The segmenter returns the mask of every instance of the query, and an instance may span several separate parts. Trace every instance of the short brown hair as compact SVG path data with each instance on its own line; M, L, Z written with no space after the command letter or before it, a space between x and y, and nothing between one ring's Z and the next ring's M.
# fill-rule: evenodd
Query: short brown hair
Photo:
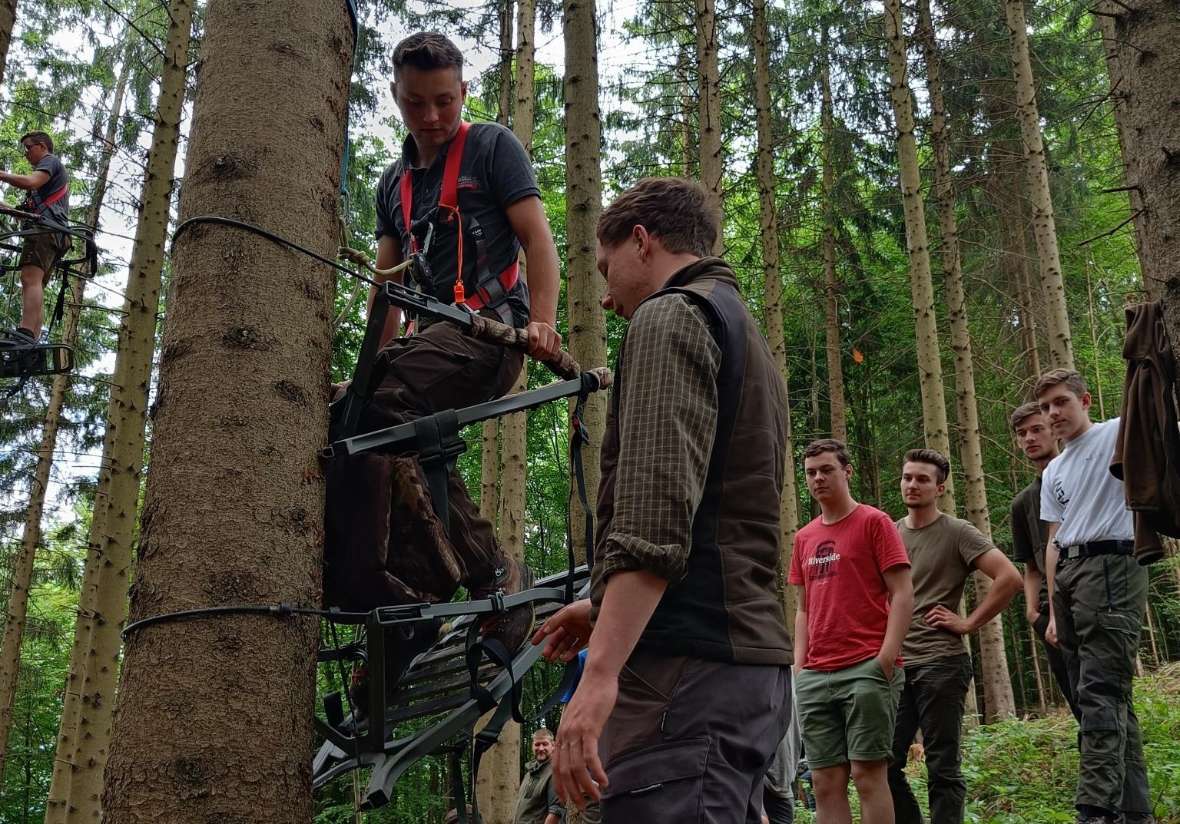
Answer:
M532 737L534 741L541 739L553 740L554 737L551 731L546 727L539 727L534 733Z
M851 463L846 444L839 440L831 438L813 440L804 448L804 458L812 458L827 453L834 453L841 466L848 467Z
M711 254L719 232L719 217L716 209L704 188L697 182L683 178L670 177L658 178L653 177L643 179L619 196L602 213L597 224L597 239L606 247L616 247L631 235L635 226L641 225L670 252L694 254L703 257Z
M1080 397L1088 392L1088 388L1083 377L1076 371L1058 368L1044 373L1037 380L1033 390L1034 397L1039 398L1046 391L1058 385L1064 385L1071 392Z
M1014 434L1024 422L1035 415L1038 416L1042 414L1042 410L1038 402L1033 401L1021 405L1012 412L1010 418L1010 426Z
M941 453L936 450L927 448L916 448L908 451L904 457L903 464L910 462L917 462L932 465L938 470L938 483L944 483L950 474L950 464L948 459Z
M450 39L438 32L418 32L400 41L394 49L392 57L395 79L402 66L409 66L422 70L432 70L446 68L455 68L461 78L464 60L462 53Z
M44 145L51 154L54 149L53 139L46 132L40 131L32 131L22 135L19 141L23 146L26 140L30 141L35 144Z

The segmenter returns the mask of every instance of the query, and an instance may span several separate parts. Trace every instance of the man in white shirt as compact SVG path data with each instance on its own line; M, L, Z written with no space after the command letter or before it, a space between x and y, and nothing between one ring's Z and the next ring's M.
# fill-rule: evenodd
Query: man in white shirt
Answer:
M1050 618L1045 639L1060 644L1070 665L1070 678L1080 713L1080 772L1076 795L1079 824L1109 824L1153 821L1139 726L1132 705L1132 680L1147 592L1147 571L1132 557L1134 532L1131 512L1126 509L1122 485L1109 471L1119 425L1118 418L1095 424L1089 418L1091 398L1083 378L1076 372L1057 368L1041 376L1033 391L1054 435L1064 443L1063 451L1046 466L1042 478L1041 519L1050 524L1045 563L1050 601Z

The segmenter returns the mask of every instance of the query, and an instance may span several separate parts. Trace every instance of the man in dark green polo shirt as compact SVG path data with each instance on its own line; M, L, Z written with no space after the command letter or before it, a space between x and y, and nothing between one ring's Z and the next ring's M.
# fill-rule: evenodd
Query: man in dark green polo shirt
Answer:
M542 727L533 734L532 743L534 759L526 765L525 774L522 778L514 817L513 824L560 824L564 817L564 810L556 795L552 779L552 764L550 759L554 749L554 737L547 728Z

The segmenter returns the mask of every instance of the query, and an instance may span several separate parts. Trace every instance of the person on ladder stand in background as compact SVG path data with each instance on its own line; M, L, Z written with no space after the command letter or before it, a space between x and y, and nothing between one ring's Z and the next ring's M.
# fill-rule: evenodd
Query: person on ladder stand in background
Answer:
M377 187L377 268L384 271L421 252L420 265L410 268L414 286L432 297L528 330L530 356L549 360L560 351L561 337L555 329L559 276L558 257L529 155L511 131L495 123L468 124L461 117L468 85L462 79L463 54L440 33L414 33L395 47L391 90L409 132L401 158L386 169ZM412 459L366 453L332 462L327 471L325 602L366 611L386 604L448 601L462 583L474 598L519 592L531 585L532 575L524 564L506 556L497 542L492 524L480 517L458 473L452 470L448 479L449 536L441 535L419 467ZM417 319L414 334L398 338L401 311L391 308L371 379L375 390L360 417L359 432L374 431L445 410L480 403L506 394L514 384L523 366L523 353L468 336L451 323ZM531 631L534 610L528 604L486 620L483 638L499 640L512 655ZM528 280L517 261L522 246L528 257ZM403 669L410 656L402 654L398 667Z
M21 211L46 217L63 226L68 225L69 205L69 179L63 163L53 152L53 140L46 132L32 131L21 137L20 142L26 158L34 169L29 175L23 175L0 170L0 181L27 192ZM22 315L17 329L5 333L9 342L19 345L34 345L40 337L43 320L43 299L44 289L54 266L69 247L70 241L68 234L46 230L26 233L19 262L22 291ZM21 226L25 232L36 229L35 222L27 221Z

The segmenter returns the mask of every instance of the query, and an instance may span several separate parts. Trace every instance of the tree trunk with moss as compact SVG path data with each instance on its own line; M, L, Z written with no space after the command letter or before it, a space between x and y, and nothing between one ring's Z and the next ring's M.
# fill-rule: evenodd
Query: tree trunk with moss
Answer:
M563 26L565 45L564 107L566 132L566 163L565 168L567 256L566 267L566 289L569 324L569 351L584 368L606 365L607 359L605 312L600 304L604 286L596 265L596 228L601 209L602 185L600 161L601 133L595 0L563 0ZM572 476L569 502L572 537L577 558L585 563L588 553L584 538L585 517L594 516L600 475L599 458L606 417L606 392L597 392L589 396L582 418L591 438L582 450L589 514L583 515Z
M1006 19L1011 46L1013 75L1015 79L1017 115L1020 122L1029 179L1029 191L1033 210L1032 219L1040 269L1040 277L1048 305L1047 320L1050 358L1054 367L1073 369L1074 363L1065 289L1059 254L1053 208L1030 56L1023 0L1004 0Z
M163 345L151 467L145 499L130 617L134 620L190 609L249 604L316 605L320 602L324 484L317 451L326 443L333 270L244 230L196 223L175 237L172 259L172 289ZM128 637L102 800L105 824L185 824L248 819L257 824L305 824L312 819L311 768L318 621L314 618L232 614L153 624ZM353 44L347 8L314 0L290 0L281 6L228 1L208 8L180 219L215 213L261 225L329 256L337 245L339 177Z
M949 140L941 76L941 61L930 11L930 0L918 0L918 26L916 34L921 43L927 70L927 84L931 110L931 139L934 150L934 191L939 213L945 291L955 365L955 391L957 416L960 433L960 460L964 481L967 518L990 541L991 528L985 480L972 348L968 319L955 207L956 199L951 173ZM1002 616L998 615L979 630L986 717L989 721L1014 716L1016 709L1005 649ZM990 590L991 580L977 571L972 577L978 600L982 601Z
M15 27L17 0L0 0L0 85L2 85L5 74L7 58L11 44L13 32Z
M840 287L836 264L835 187L835 173L832 160L832 154L835 131L830 76L830 65L827 54L828 33L826 27L821 37L821 128L822 200L823 226L821 239L824 272L826 355L829 395L829 416L831 437L847 442L847 423L842 358L842 346L839 316L839 301Z
M723 172L721 106L721 83L719 65L719 30L715 0L696 0L696 21L697 67L699 83L698 112L699 180L709 194L711 203L724 223ZM714 254L721 254L724 247L723 232L719 232L714 248Z
M772 100L770 86L770 29L767 21L766 0L753 0L753 38L755 62L755 99L757 130L757 174L760 209L760 235L762 259L766 333L774 359L786 387L789 381L789 368L784 335L777 199L777 188L774 167L775 142L773 135ZM778 580L785 617L794 616L794 606L789 603L790 589L782 586L790 561L793 542L799 519L793 444L791 429L789 401L786 410L788 432L784 461L784 481L780 509L780 573ZM786 620L787 627L793 632L793 620Z

